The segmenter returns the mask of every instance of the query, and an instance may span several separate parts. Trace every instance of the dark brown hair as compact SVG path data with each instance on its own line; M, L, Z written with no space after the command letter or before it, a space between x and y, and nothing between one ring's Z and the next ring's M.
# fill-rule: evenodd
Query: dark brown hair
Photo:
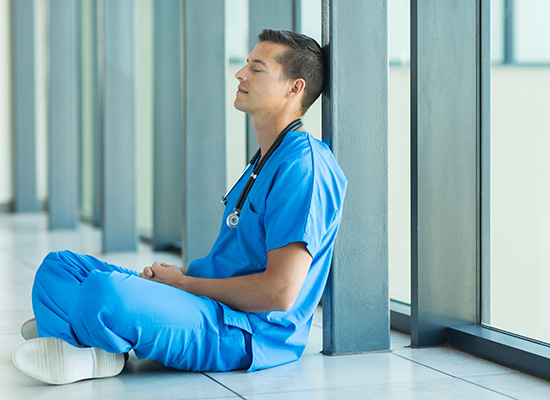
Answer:
M277 60L283 66L283 72L288 79L302 79L306 82L302 105L302 114L304 114L319 96L323 89L325 71L321 47L315 40L305 35L286 30L280 30L264 29L258 36L260 42L267 41L283 45L287 47L286 51L282 53Z

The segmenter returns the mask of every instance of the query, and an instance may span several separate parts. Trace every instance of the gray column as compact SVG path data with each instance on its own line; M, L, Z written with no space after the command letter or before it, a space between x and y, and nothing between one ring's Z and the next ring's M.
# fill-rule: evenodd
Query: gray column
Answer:
M420 346L446 343L446 327L475 323L477 318L478 208L478 165L476 153L478 149L478 102L477 89L478 69L477 65L478 43L478 2L474 0L455 1L451 0L413 0L411 7L411 190L411 339L413 345Z
M323 99L323 140L329 143L349 182L341 227L335 245L331 272L323 300L323 352L328 355L389 349L388 246L388 228L387 224L388 202L387 138L388 128L388 94L387 0L366 1L358 0L351 1L323 0L323 40L329 65L328 80Z
M14 205L15 211L37 211L39 207L37 195L36 147L35 86L35 74L34 7L34 0L20 0L12 2L13 40L13 93L14 143L14 178L15 200Z
M182 151L183 125L182 80L182 65L181 61L182 49L181 21L182 15L181 0L156 0L154 4L154 188L153 199L154 205L153 228L153 246L155 250L163 250L175 245L181 245L182 231L182 210L183 206L182 189Z
M134 251L137 247L136 194L136 171L134 105L135 100L134 65L134 13L133 0L107 0L103 2L104 42L104 55L103 128L103 218L102 222L103 234L103 248L104 252L117 251Z
M292 30L299 31L300 27L300 10L301 0L279 0L275 1L269 0L249 0L249 52L252 51L258 42L258 36L264 28ZM251 125L250 117L247 115L247 158L249 159L255 154L259 147L258 143Z
M184 7L184 98L185 105L184 120L184 201L182 257L185 264L208 253L218 234L223 207L219 200L225 192L226 182L225 125L225 70L227 62L225 48L225 0L185 0Z
M78 140L79 118L78 41L78 11L77 4L70 0L50 0L50 58L49 113L49 222L50 228L75 228L78 221Z
M103 159L102 155L103 143L103 118L102 114L103 88L103 20L103 0L92 0L92 4L93 13L92 17L93 21L93 43L94 51L92 59L93 65L93 116L94 124L93 128L94 144L93 156L94 172L93 181L93 212L92 221L93 225L97 227L101 225L103 202Z

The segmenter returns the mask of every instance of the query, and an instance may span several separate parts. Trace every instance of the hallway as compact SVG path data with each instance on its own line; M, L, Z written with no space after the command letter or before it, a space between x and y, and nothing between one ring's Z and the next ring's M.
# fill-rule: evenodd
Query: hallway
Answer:
M80 400L97 399L239 399L411 399L550 399L550 384L546 382L446 347L419 349L408 348L409 337L397 332L391 332L392 350L387 352L331 357L320 354L322 346L322 323L320 311L316 317L306 352L298 362L250 374L240 371L225 373L187 373L169 369L155 362L139 360L132 354L123 372L115 378L79 382L64 386L49 386L28 377L16 370L11 361L11 351L22 340L19 331L20 324L31 316L30 293L35 270L46 252L65 249L95 255L110 262L139 270L155 261L180 264L180 257L170 253L153 253L147 245L141 244L138 252L101 255L101 232L83 223L76 231L66 230L48 231L46 214L2 214L0 216L0 360L0 399L5 400L76 399Z

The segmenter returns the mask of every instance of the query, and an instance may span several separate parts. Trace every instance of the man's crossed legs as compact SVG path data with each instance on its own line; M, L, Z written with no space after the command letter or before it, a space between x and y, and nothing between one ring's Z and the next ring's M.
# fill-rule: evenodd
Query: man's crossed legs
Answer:
M188 371L221 371L246 368L251 364L250 334L224 322L224 307L211 299L198 297L176 288L140 278L137 272L106 263L95 258L65 251L48 254L36 274L32 296L38 339L31 339L21 344L14 350L13 357L14 364L28 375L48 383L61 384L89 378L111 376L120 373L124 365L124 354L133 349L138 358L158 361L167 366ZM70 371L81 371L76 374Z

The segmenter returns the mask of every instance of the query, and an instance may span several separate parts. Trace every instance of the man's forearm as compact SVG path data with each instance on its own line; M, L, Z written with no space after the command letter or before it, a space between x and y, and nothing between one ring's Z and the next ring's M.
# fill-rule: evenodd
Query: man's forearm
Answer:
M151 267L146 267L140 276L147 279L173 286L199 296L205 296L225 304L234 309L247 312L285 311L290 309L294 303L305 280L312 260L311 256L302 242L296 242L268 252L266 269L260 273L221 279L211 279L186 276L184 272L174 265L154 263Z
M183 276L177 286L181 289L198 296L205 296L225 304L233 309L246 312L258 312L285 311L290 309L295 299L285 294L285 288L272 281L267 274L265 272L251 275L221 279L216 279L198 278Z

